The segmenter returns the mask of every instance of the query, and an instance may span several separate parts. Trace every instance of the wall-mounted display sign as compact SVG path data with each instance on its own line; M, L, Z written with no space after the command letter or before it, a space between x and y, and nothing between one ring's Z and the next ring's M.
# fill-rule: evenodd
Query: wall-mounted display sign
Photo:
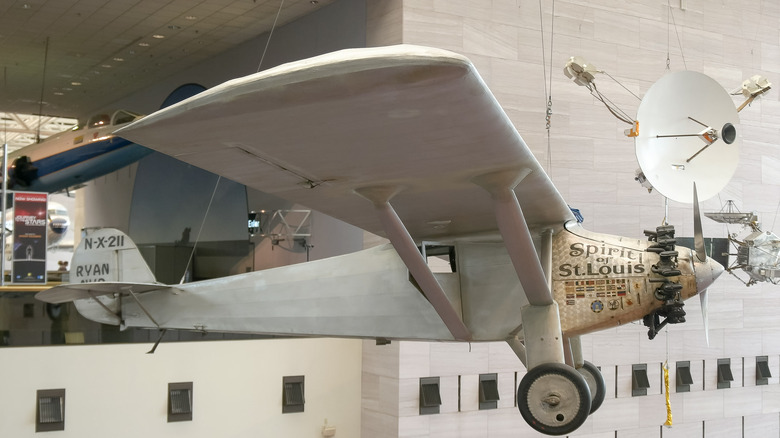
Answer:
M12 283L39 284L46 284L46 267L47 209L48 197L47 193L25 192L14 192L14 220L12 262Z

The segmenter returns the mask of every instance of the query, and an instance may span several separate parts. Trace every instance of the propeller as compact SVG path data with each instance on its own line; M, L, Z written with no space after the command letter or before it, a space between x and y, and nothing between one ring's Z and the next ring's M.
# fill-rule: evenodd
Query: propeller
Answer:
M707 258L702 228L702 224L697 193L696 183L694 181L693 186L693 197L694 219L694 245L696 256L699 262L705 262ZM700 303L706 343L709 347L708 324L708 304L707 289L699 291Z
M694 244L696 255L700 262L704 262L707 258L704 239L703 235L701 217L697 193L696 183L694 181L693 186L694 227Z

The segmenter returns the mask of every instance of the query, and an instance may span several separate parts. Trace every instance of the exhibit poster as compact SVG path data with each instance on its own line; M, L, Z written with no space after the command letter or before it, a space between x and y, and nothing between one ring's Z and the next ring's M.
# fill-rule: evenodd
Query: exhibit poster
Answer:
M46 284L47 213L48 193L22 192L14 192L14 209L12 267L12 283L39 284Z

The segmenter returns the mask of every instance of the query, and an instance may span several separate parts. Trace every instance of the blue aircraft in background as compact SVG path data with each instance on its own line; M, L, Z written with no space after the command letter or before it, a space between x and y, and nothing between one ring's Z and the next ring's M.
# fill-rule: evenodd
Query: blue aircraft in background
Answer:
M54 193L76 186L124 167L150 154L151 150L112 134L118 128L143 117L139 114L124 110L118 110L112 116L101 114L93 117L86 123L50 137L40 143L27 146L9 154L8 165L8 190L31 191Z

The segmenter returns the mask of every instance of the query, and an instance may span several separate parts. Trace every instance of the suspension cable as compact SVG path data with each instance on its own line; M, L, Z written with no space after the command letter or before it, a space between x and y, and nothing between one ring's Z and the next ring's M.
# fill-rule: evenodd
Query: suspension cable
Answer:
M667 0L668 11L667 28L667 63L666 67L668 71L670 68L670 23L673 25L678 43L678 45L685 70L687 70L687 66L679 33L674 16L672 8L670 4L670 0Z
M206 210L204 213L199 230L190 255L187 263L182 277L180 281L180 285L184 283L187 275L187 270L192 262L197 245L198 244L207 218L211 207L213 203L219 184L221 180L221 176L218 176L210 199Z
M45 45L43 67L43 71L39 103L38 123L36 137L36 143L41 143L41 130L44 96L47 65L49 46L49 36L46 37Z
M281 0L278 10L267 39L257 70L258 73L261 69L262 64L267 51L275 28L283 6L285 0Z
M547 172L551 179L552 177L551 138L551 134L552 104L552 73L554 33L555 0L551 2L550 49L550 72L548 78L546 52L544 42L545 37L544 32L543 4L542 0L539 0L540 27L542 55L542 62L544 78L544 84L546 105L545 116L545 127L547 131Z

